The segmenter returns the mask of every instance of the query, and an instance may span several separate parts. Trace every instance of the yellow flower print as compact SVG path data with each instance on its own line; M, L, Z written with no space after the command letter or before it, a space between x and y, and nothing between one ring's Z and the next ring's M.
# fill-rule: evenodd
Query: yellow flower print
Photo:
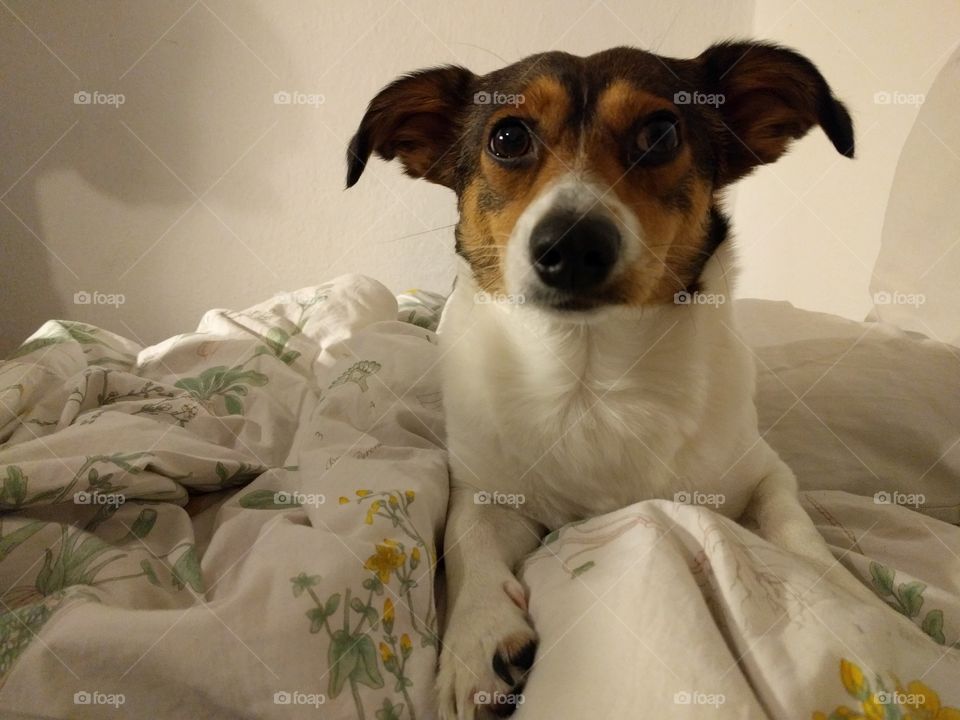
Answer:
M361 497L365 497L369 496L372 492L371 490L365 489L361 489L356 491L357 496Z
M845 659L841 659L840 667L841 681L849 694L861 700L866 699L869 693L869 687L865 682L864 676L860 668L855 664L850 662Z
M395 610L393 602L389 597L385 599L382 617L384 624L392 624L395 616Z
M859 666L843 658L840 663L840 679L848 693L860 701L860 707L853 709L846 706L839 706L829 715L821 711L815 711L812 715L812 720L887 720L892 717L901 720L960 720L960 709L942 706L938 694L931 688L919 680L911 681L905 688L896 681L896 691L887 691L878 678L879 686L875 693Z
M408 634L404 633L400 639L400 644L402 653L405 657L409 654L412 649L412 642Z
M868 720L886 720L887 715L884 702L874 693L862 702L863 716Z
M350 499L344 496L340 496L339 499L339 504L342 505L346 504L350 502Z
M389 662L394 656L390 648L383 642L379 642L379 649L382 661L385 663Z
M376 500L371 503L366 514L365 520L365 524L372 525L374 517L381 508L383 506L383 502L380 500Z
M415 497L415 492L412 490L409 490L405 491L405 497L408 502L413 502Z
M909 682L906 688L899 690L905 702L904 706L907 711L907 717L911 720L960 720L960 710L955 708L941 706L939 695L920 680Z
M389 497L389 504L391 508L395 508L399 506L399 501L397 497L396 496L391 494Z
M365 569L375 573L380 581L385 584L389 582L392 572L404 565L406 557L396 542L386 538L382 543L377 543L375 553L368 558L364 565Z

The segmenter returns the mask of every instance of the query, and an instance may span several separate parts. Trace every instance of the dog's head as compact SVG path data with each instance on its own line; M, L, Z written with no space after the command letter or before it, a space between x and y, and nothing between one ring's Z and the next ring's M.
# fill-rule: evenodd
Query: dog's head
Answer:
M586 311L608 305L646 305L671 302L676 292L694 288L706 262L726 235L726 222L718 208L718 193L757 166L777 160L794 140L819 124L840 154L854 156L853 130L850 116L811 61L789 50L762 43L722 43L689 60L666 58L633 48L616 48L583 58L557 52L536 55L482 77L454 65L419 71L396 80L373 99L348 150L347 186L356 184L372 152L387 160L400 159L407 173L452 188L458 196L457 250L468 262L478 285L487 292L520 295L542 307L561 312Z

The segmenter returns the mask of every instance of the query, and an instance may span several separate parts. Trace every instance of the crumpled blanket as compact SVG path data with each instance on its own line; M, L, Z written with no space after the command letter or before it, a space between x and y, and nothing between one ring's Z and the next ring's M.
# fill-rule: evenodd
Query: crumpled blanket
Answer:
M434 325L442 299L406 294L398 300L379 282L349 275L319 286L285 294L241 312L211 310L195 331L147 348L93 326L48 322L0 369L0 717L361 718L400 720L436 717L433 687L438 641L435 571L448 494ZM790 556L706 507L651 500L553 532L522 567L541 648L515 718L527 718L960 718L960 528L899 507L835 491L805 493L808 510L840 558L890 606L865 609L799 558Z

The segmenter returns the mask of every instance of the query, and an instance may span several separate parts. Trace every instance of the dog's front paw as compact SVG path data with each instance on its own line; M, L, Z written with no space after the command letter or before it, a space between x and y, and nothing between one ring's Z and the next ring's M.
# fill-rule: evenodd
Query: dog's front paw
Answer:
M537 636L530 623L523 603L511 599L517 592L502 591L491 596L463 596L453 611L444 636L437 682L440 717L444 720L470 720L487 717L509 717L523 701L522 694L527 675L534 662L537 646Z

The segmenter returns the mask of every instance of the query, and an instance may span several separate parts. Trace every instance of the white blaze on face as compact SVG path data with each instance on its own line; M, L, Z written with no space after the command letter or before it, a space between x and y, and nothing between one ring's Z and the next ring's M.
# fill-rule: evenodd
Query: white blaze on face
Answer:
M589 214L604 215L616 225L621 237L620 252L610 278L615 278L643 254L645 239L636 215L618 199L613 191L579 175L569 174L548 186L520 215L508 240L505 265L504 281L508 294L522 295L541 285L532 261L530 250L530 241L533 230L542 219L552 212L571 212L579 217Z

